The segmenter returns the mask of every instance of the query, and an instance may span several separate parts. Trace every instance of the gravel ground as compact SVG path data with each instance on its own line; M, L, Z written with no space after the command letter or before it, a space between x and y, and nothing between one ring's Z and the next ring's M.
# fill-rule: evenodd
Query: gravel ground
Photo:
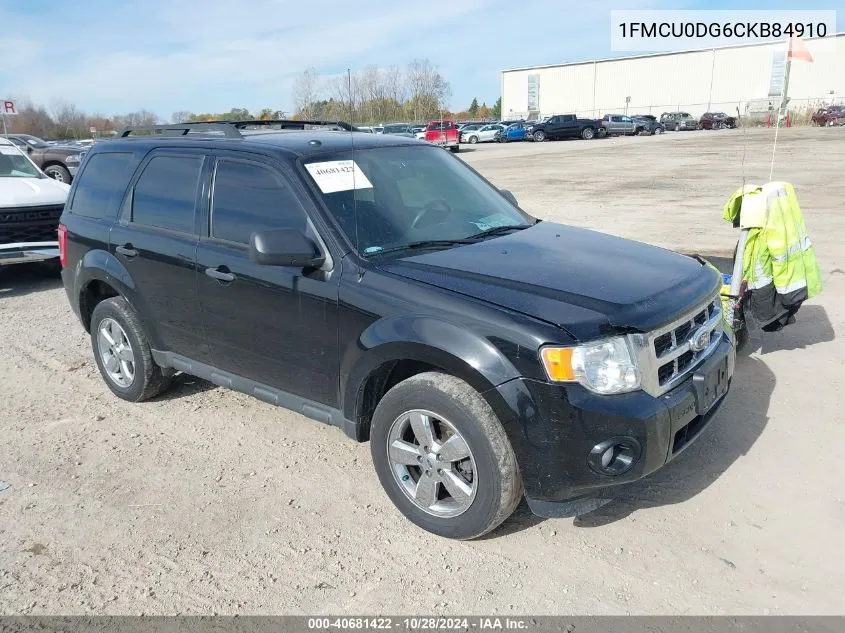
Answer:
M662 614L843 614L845 508L842 493L845 465L834 453L842 443L842 348L834 342L845 321L845 218L842 214L845 129L787 129L780 136L774 177L795 183L825 273L825 293L801 309L797 324L780 333L756 337L752 352L739 358L732 392L705 434L680 458L650 478L621 490L617 501L578 519L540 520L521 507L511 519L484 540L462 543L439 539L412 526L390 504L375 478L366 444L354 444L338 430L184 375L165 397L135 406L112 397L97 373L86 335L72 314L58 279L26 267L0 272L0 480L9 486L0 492L0 612L6 614L324 614L335 613ZM689 252L730 254L737 234L720 219L721 205L742 180L742 155L749 181L768 179L772 130L671 133L661 137L477 146L460 155L494 183L513 190L525 208L535 214Z

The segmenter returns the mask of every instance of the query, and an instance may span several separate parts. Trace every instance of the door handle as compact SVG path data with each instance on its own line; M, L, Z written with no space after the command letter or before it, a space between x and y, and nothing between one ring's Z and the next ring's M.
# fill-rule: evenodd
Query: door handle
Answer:
M138 255L138 251L133 248L131 244L127 244L125 245L116 247L116 252L129 258L134 257Z
M235 275L229 271L227 267L223 266L220 266L216 268L205 268L205 274L210 277L216 279L220 281L230 282L235 279Z

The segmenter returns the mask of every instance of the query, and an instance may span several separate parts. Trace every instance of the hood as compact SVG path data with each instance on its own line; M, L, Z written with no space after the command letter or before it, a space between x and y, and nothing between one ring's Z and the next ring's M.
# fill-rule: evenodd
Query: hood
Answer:
M51 205L60 205L65 203L70 186L47 177L43 178L24 178L0 177L0 208Z
M592 231L544 221L518 232L474 244L378 263L382 270L449 290L526 314L563 328L578 340L584 341L621 331L649 331L674 319L716 291L720 282L717 273L692 258L645 244Z
M89 148L86 147L68 144L56 144L43 148L45 151L63 153L70 155L71 154L81 154L86 152Z

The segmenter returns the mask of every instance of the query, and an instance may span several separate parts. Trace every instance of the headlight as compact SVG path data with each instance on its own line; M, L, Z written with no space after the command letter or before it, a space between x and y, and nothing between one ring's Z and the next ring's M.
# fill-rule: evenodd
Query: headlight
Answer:
M70 155L65 158L65 163L73 164L78 163L81 161L82 154L77 154L75 155Z
M629 392L640 388L641 376L629 346L628 341L625 337L613 337L573 347L545 347L541 349L541 357L548 379L554 382L578 382L589 390L599 394L615 394Z

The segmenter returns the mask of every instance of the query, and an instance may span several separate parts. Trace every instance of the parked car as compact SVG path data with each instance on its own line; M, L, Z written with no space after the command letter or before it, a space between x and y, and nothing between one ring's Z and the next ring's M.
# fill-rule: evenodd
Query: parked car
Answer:
M496 132L494 139L498 142L524 141L526 137L526 132L524 124L520 122L510 124Z
M472 144L483 142L490 142L495 140L496 133L504 127L498 124L487 124L473 130L466 130L461 133L461 142Z
M671 113L663 113L660 118L660 122L663 123L666 130L678 131L683 130L693 130L698 129L698 120L693 117L688 113L684 112L675 112Z
M426 128L424 139L427 142L442 147L447 148L451 151L457 153L459 150L460 134L452 120L438 120L429 122Z
M356 126L355 130L360 132L369 133L375 133L374 129L372 127L366 126Z
M378 134L382 134L384 131L384 127L382 126L374 126L373 128L375 133Z
M643 122L626 115L609 114L604 116L601 121L601 126L605 129L607 134L614 135L633 135L638 134L644 131L645 125Z
M638 134L658 135L665 132L665 128L664 124L657 120L656 116L650 115L634 115L632 118L638 123L639 129Z
M40 138L27 134L11 134L6 137L21 149L26 152L35 164L47 175L54 179L67 184L71 184L73 176L76 172L87 149L82 147L68 144L58 144L52 145Z
M845 106L828 106L830 107L820 108L811 118L812 122L819 126L826 126L845 125Z
M93 146L73 187L59 229L63 282L70 305L91 338L93 357L107 387L120 399L136 403L165 392L175 372L195 375L339 427L352 439L369 442L375 471L390 500L410 521L435 534L460 540L481 536L506 519L525 496L531 509L542 516L561 515L611 496L613 487L643 478L679 456L707 425L727 394L736 360L732 339L723 329L719 295L721 276L701 260L614 236L537 219L522 211L512 193L497 189L471 168L433 147L395 136L305 130L249 135L217 123L225 135L131 135ZM275 460L291 460L291 455L265 443ZM199 124L181 124L168 130L202 130Z
M29 262L44 262L57 259L59 255L57 237L60 216L70 187L66 184L50 178L39 169L29 156L10 141L0 136L0 266Z
M538 142L568 138L581 138L589 140L595 137L599 126L594 119L579 119L573 114L550 116L540 122L526 125L526 133L528 138Z
M401 123L399 124L389 124L384 126L383 129L382 134L391 135L396 135L414 138L415 136L410 125L408 124Z
M719 129L736 128L736 118L728 116L726 113L720 112L706 112L699 118L699 129Z

